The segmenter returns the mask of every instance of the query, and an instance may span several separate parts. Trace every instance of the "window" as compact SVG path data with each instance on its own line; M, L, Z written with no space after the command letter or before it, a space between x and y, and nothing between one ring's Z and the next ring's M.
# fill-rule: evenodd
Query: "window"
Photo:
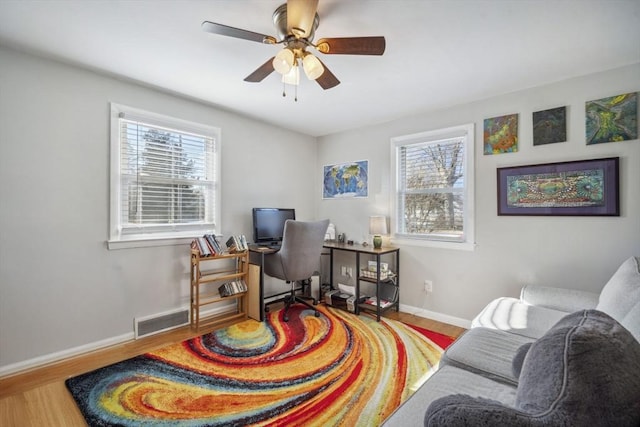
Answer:
M110 248L131 246L180 243L182 239L189 238L207 231L220 230L219 217L219 169L220 133L219 129L113 104L111 108L111 199ZM135 241L142 241L147 243L131 244Z
M394 240L400 240L432 246L452 247L468 249L472 249L474 241L473 219L474 205L473 194L474 124L455 127L392 138L392 176L395 180L393 190L392 229Z

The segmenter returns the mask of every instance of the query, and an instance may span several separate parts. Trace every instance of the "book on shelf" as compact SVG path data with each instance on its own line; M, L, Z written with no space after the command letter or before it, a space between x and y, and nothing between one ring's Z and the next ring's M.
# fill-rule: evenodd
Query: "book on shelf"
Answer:
M216 238L215 235L211 234L205 234L204 236L208 243L213 254L221 254L224 252Z
M201 256L205 257L209 257L213 255L205 238L203 237L198 237L196 240L198 248L199 251Z
M201 257L211 257L224 254L226 250L230 253L236 253L248 251L248 244L245 235L232 235L226 242L226 249L224 249L214 234L205 234L204 236L195 238L191 244L191 248L198 251Z
M243 252L248 250L248 246L246 238L244 235L231 235L226 242L227 249L230 253Z
M219 287L218 290L221 297L225 297L235 295L240 293L247 292L248 289L246 283L242 280L236 280L234 281L226 282Z
M191 244L191 248L198 251L201 257L210 257L223 254L224 250L216 238L214 234L206 234L201 237L198 237L193 240Z

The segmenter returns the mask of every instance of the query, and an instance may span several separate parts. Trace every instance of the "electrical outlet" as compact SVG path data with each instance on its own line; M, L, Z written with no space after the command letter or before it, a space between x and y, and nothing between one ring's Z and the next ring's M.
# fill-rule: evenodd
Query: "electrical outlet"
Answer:
M347 276L347 267L345 266L341 266L341 275L343 276Z
M353 267L347 267L347 270L346 275L349 277L353 277L352 268Z
M433 281L429 280L425 280L424 283L424 291L427 293L431 293L433 290Z

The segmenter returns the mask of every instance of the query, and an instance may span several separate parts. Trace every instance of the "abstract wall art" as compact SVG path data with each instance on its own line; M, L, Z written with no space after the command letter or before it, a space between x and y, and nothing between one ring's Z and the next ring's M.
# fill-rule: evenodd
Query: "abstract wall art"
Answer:
M518 152L518 113L486 119L484 121L484 154L487 155Z
M637 123L638 109L638 97L636 92L619 95L586 102L586 144L588 145L629 140L638 139L638 127Z
M562 106L557 108L534 112L533 113L533 146L562 142L566 142L567 136L566 107Z
M498 215L539 215L570 216L619 216L619 157L610 158L497 168Z

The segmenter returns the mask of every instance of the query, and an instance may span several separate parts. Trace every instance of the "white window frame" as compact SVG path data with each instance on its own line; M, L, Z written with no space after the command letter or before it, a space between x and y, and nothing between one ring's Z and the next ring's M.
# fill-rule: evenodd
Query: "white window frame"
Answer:
M391 242L398 245L403 244L417 246L467 250L475 250L475 211L474 190L475 128L474 123L462 125L391 138L391 178L392 182L390 199L391 203L390 211L391 235ZM463 239L455 241L444 239L440 240L435 236L403 234L398 233L398 195L400 190L398 175L400 169L399 164L398 152L400 147L419 143L432 142L454 138L461 136L465 138L465 154L463 163L464 173L464 186Z
M221 227L221 188L220 184L221 172L221 130L215 127L175 118L111 102L110 109L110 205L109 238L107 242L108 249L174 245L189 243L195 237L208 233L220 233ZM214 207L212 214L212 221L205 224L195 224L191 226L182 225L177 227L171 225L152 227L141 227L137 230L130 228L124 230L122 224L121 181L121 160L120 121L121 117L160 127L207 136L213 139L213 157L211 166L215 172L213 189Z

